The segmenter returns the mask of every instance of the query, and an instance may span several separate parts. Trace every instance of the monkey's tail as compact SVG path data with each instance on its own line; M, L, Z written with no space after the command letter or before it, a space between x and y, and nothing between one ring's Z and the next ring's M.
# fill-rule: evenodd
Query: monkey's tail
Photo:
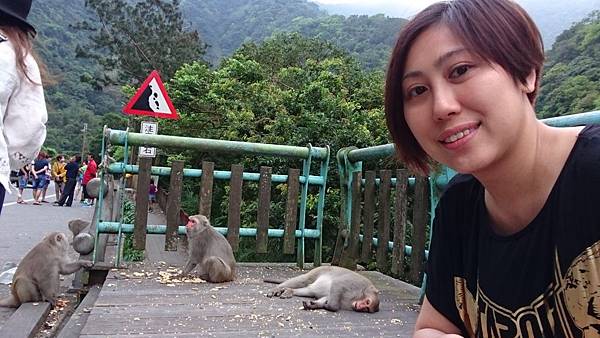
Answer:
M11 295L5 298L1 299L0 300L0 307L9 307L14 308L19 307L20 303L13 295Z
M274 279L268 278L264 278L263 281L264 282L266 283L279 284L283 283L285 280Z

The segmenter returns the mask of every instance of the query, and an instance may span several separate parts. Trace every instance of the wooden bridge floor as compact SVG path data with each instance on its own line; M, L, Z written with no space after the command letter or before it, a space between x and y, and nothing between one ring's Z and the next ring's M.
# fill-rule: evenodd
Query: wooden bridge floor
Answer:
M230 283L218 284L169 281L162 285L158 278L182 266L185 256L180 253L166 253L148 248L154 246L161 247L160 242L150 238L147 247L148 259L145 263L132 265L128 270L111 270L93 307L86 309L87 320L79 333L81 337L120 337L134 334L152 337L295 337L386 336L411 337L418 310L418 288L376 272L363 272L382 291L380 312L372 314L343 311L334 313L323 310L313 311L302 311L302 299L297 297L289 299L269 298L264 295L275 285L262 282L263 278L287 279L303 272L288 264L242 264L238 265L237 280Z

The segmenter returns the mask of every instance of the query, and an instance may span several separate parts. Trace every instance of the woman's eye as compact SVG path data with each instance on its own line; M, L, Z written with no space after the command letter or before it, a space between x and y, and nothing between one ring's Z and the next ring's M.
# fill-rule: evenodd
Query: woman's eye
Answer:
M450 78L456 78L461 76L465 74L471 67L472 66L466 65L462 65L455 67L450 74Z
M408 93L409 95L407 96L411 97L415 97L420 95L427 91L427 88L424 86L416 86L412 88L411 88Z

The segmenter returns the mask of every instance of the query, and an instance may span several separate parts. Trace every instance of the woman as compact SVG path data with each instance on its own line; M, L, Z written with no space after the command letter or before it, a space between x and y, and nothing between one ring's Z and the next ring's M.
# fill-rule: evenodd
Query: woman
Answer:
M42 201L45 196L45 189L47 188L48 180L49 175L48 174L49 162L46 153L42 151L40 151L37 158L34 162L31 169L31 174L34 179L32 188L34 200L33 205L41 205Z
M599 335L600 311L600 222L597 194L600 181L600 128L595 126L564 128L549 127L536 119L534 106L544 59L542 40L534 22L520 6L509 0L457 0L430 5L403 27L390 62L385 93L387 123L400 156L408 166L426 175L433 159L461 173L450 182L436 209L428 266L426 297L416 324L415 337L590 337Z
M31 165L27 164L19 169L18 176L18 192L17 203L22 204L27 204L27 203L23 198L23 194L24 190L27 186L29 180L30 166Z
M64 187L66 180L66 172L65 168L66 164L64 155L60 154L56 156L55 161L51 165L51 177L54 182L55 191L55 195L56 201L59 201L63 192Z
M0 140L0 213L6 190L10 188L9 179L10 170L18 170L33 160L45 140L47 115L40 72L40 68L33 55L32 46L32 40L36 33L34 27L26 21L31 5L31 0L0 0L0 121L4 121L0 125L2 136Z

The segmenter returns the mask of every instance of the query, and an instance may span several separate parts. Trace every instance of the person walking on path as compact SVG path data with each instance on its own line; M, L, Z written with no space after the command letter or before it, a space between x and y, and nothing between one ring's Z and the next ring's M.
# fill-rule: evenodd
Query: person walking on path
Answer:
M75 198L79 198L80 202L83 203L85 199L84 196L82 189L83 191L83 177L85 172L87 168L87 159L83 159L81 164L79 168L77 179L77 185L75 194Z
M44 142L46 134L47 113L42 84L42 75L45 75L44 66L34 55L32 41L36 34L36 30L27 20L32 0L0 0L0 152L0 214L2 210L5 193L11 189L9 176L11 170L18 170L33 160Z
M88 193L86 187L87 183L92 179L96 177L97 169L97 165L93 158L93 154L89 153L87 154L88 162L87 167L84 174L82 183L84 198L85 198L84 205L90 206L94 204L94 199Z
M31 172L34 178L33 189L34 205L40 205L44 188L45 188L48 181L47 176L47 171L49 164L46 158L46 154L41 150L37 158L34 162Z
M150 180L149 191L149 211L152 212L153 212L156 201L157 187L155 184L154 179L152 179Z
M57 201L60 200L61 195L62 195L65 183L66 177L65 163L65 159L64 155L58 155L54 161L51 166L51 177L54 182L55 186L55 197Z
M28 164L19 169L18 176L18 192L17 203L22 204L26 204L28 203L24 201L23 196L24 189L25 189L29 181L30 165Z
M71 207L74 197L75 187L77 183L77 180L79 168L79 162L81 161L81 157L78 155L71 158L70 162L65 166L66 178L66 182L61 197L55 204L59 206L65 205Z
M42 192L40 202L43 203L49 203L46 199L47 190L50 184L51 180L51 167L50 169L51 156L48 154L46 154L46 160L48 164L46 168L46 181L42 190Z

